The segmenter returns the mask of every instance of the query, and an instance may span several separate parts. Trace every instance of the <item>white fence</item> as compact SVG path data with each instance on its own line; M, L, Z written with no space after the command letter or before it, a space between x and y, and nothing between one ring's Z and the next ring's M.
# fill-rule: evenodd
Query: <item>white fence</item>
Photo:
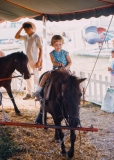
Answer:
M15 43L13 44L0 44L0 50L4 50L3 51L16 49L23 48L23 44L19 44Z
M106 93L107 87L111 85L110 81L108 80L111 79L107 76L103 77L102 75L98 75L94 74L92 75L90 80L89 83L88 82L88 81L90 77L90 73L88 73L80 72L80 77L84 78L88 78L82 83L82 86L85 90L86 88L85 95L85 100L92 102L96 104L101 105L104 97ZM88 84L88 86L86 85Z
M88 73L80 72L78 75L83 78L88 78L80 85L84 88L86 89L86 90L85 95L85 100L101 105L104 97L105 96L107 87L111 85L111 83L109 81L109 77L105 76L106 77L102 77L102 75L98 75L94 74L92 75L90 80L89 83L89 84L88 83L88 81L90 77L90 73ZM20 91L24 91L23 89L25 85L25 81L22 82L22 78L16 79L18 78L14 78L13 80L12 78L12 91L16 91L16 92ZM1 88L0 87L0 91L5 92L5 89ZM88 88L87 89L85 88L87 87ZM88 84L88 85L88 87L87 85Z

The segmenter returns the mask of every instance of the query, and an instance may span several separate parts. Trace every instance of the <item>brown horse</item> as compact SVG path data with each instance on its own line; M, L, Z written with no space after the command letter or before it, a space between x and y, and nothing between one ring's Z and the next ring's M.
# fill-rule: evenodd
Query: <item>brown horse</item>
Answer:
M85 80L86 79L78 79L76 76L72 75L65 71L56 71L51 74L50 81L52 84L49 99L46 101L43 97L43 103L42 103L40 112L37 117L35 122L39 124L39 117L41 121L42 115L42 110L45 106L45 112L47 112L51 114L53 118L55 125L60 126L63 119L65 119L67 125L71 127L76 127L80 124L79 113L79 109L80 99L82 94L81 93L80 86L79 86L81 82ZM65 147L63 139L64 138L64 134L61 129L55 129L55 139L60 139L62 143L61 144L61 153L62 155L66 155ZM74 156L74 143L76 139L75 131L74 130L70 130L70 134L71 146L69 150L67 155L69 160L71 158ZM45 88L44 89L44 98L46 93ZM46 124L46 120L45 118L45 122ZM40 122L41 124L42 122L42 121Z
M7 80L3 80L1 79L9 78L13 75L12 74L14 71L15 70L19 71L24 77L24 79L28 79L30 78L30 74L28 70L27 63L28 65L28 59L26 55L22 52L16 52L11 54L10 54L4 57L1 57L0 60L0 87L4 87L6 90L8 94L11 99L12 103L13 103L16 114L21 115L19 110L18 109L12 94L11 87L11 79Z

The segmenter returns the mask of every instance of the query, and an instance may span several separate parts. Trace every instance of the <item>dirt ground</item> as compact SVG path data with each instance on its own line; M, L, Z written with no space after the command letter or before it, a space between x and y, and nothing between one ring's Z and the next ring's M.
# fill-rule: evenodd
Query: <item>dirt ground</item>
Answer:
M81 147L80 144L80 138L79 133L80 132L76 131L77 139L75 145L75 151L73 160L114 160L114 112L113 114L107 113L103 111L100 110L100 106L86 102L84 105L81 105L80 110L80 115L81 123L83 127L91 127L89 126L93 125L93 127L98 128L98 132L85 132L81 131ZM50 159L57 160L63 160L67 159L65 157L61 157L60 152L60 144L55 143L53 140L54 134L54 130L52 129L45 130L43 129L31 128L17 127L13 127L14 131L13 136L15 141L18 142L19 146L22 148L22 152L18 154L18 153L13 156L14 157L7 159L10 160L43 160L47 159L52 160ZM14 111L12 103L8 97L6 93L4 93L3 96L3 100L2 102L5 113L5 118L8 118L9 121L14 121L29 123L34 123L34 121L37 115L37 113L39 109L39 102L34 103L36 102L32 99L28 100L22 100L23 94L24 93L19 93L18 95L14 94L15 99L16 103L22 114L22 116L17 116ZM66 149L68 152L68 150L70 146L69 133L70 132L65 130L65 135L66 133L65 140ZM4 120L4 116L2 112L2 108L0 105L0 119ZM49 115L47 120L49 124L53 124L53 122L50 115Z

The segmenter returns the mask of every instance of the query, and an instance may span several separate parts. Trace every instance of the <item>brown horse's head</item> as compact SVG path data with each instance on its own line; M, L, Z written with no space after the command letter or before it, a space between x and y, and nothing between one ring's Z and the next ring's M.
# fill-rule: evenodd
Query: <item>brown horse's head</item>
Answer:
M68 72L64 71L57 71L53 73L52 72L51 79L53 81L53 85L52 88L53 92L51 98L52 102L54 99L54 103L57 108L57 104L58 104L58 108L59 108L58 113L56 108L56 115L59 114L60 112L59 110L61 110L61 114L62 114L63 118L67 119L67 124L68 122L69 126L75 127L78 126L79 122L80 122L79 117L79 111L80 99L82 94L80 88L80 83L86 79L79 79L75 76L74 75L70 75ZM56 99L55 101L55 97L56 95Z
M29 79L31 75L30 74L27 66L28 64L28 59L26 55L22 52L18 52L16 53L15 54L15 63L14 61L15 65L15 69L21 73L24 77L24 79Z

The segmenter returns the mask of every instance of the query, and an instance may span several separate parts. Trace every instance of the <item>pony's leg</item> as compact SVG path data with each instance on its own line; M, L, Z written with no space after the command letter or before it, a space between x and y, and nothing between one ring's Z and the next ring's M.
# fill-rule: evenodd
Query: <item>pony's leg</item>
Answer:
M14 99L13 94L12 96L11 86L6 87L4 88L6 89L9 96L14 106L15 111L17 115L21 115L20 111L18 109Z
M66 152L64 142L64 134L61 129L58 129L59 136L61 141L61 155L65 156L66 154Z
M56 129L55 132L55 136L57 133L57 135L61 141L61 155L65 156L66 154L64 142L63 138L64 140L64 134L61 129ZM59 125L60 127L61 123L59 122L55 122L55 125Z
M69 159L73 157L74 155L74 143L76 139L76 135L74 130L70 130L70 134L71 146L68 152L68 157Z
M60 142L59 133L58 134L58 129L55 129L55 133L54 138L56 143L57 141L57 143Z

